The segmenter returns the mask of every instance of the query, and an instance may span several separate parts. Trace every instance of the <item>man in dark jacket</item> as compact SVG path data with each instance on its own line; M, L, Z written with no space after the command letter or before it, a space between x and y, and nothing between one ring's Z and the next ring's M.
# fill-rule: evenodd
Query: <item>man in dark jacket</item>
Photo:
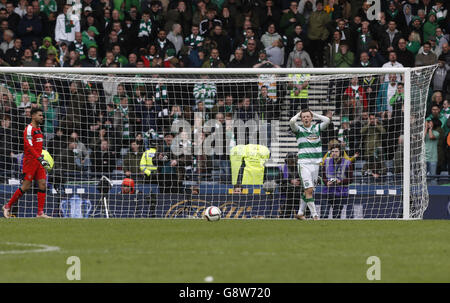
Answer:
M211 34L211 39L217 43L217 47L220 51L220 59L224 62L228 62L230 57L231 51L231 41L229 36L225 33L224 33L221 25L216 25L214 28L213 32Z
M244 54L244 60L246 67L252 67L256 64L258 63L259 56L258 51L256 45L257 45L257 41L254 39L249 39L248 43L247 44L247 48Z
M41 37L40 37L42 29L42 23L38 16L35 16L33 12L33 5L27 5L27 12L20 21L18 27L18 36L22 38L24 48L28 48L31 44L33 40L39 41Z
M158 32L157 39L155 39L154 44L160 57L160 58L164 58L167 50L170 49L176 49L172 42L167 39L166 38L167 34L165 30L164 29L160 29Z
M7 50L4 57L5 57L5 61L11 66L20 66L24 52L22 48L22 41L19 37L14 40L14 47Z
M241 68L248 67L245 62L243 58L244 56L244 52L241 48L237 48L239 49L236 49L234 55L234 59L229 63L228 63L227 67L232 68Z
M402 33L398 30L397 29L397 25L395 21L394 20L390 20L388 24L388 28L386 31L382 33L380 42L381 44L381 51L385 58L387 58L390 51L393 51L394 49L398 44L399 39L402 38Z
M406 47L407 43L405 39L401 38L398 42L398 46L396 51L397 53L397 61L401 63L404 67L414 67L415 65L415 57L413 53L409 51Z

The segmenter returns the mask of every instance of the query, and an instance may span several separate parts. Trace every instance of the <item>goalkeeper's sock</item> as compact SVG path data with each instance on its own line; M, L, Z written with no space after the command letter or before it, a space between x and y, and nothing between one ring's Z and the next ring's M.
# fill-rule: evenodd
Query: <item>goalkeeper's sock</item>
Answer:
M24 193L21 188L18 188L13 195L8 203L7 202L6 208L9 209L10 209L12 205L18 201L23 195Z
M303 216L306 208L305 198L304 194L301 194L300 207L299 212L298 210L298 215Z
M38 190L37 197L38 195L38 210L37 214L40 215L43 213L44 205L45 205L46 195L46 191L44 190Z
M308 198L310 199L305 199L305 201L311 213L311 215L313 218L317 216L318 216L317 213L314 201L314 198Z

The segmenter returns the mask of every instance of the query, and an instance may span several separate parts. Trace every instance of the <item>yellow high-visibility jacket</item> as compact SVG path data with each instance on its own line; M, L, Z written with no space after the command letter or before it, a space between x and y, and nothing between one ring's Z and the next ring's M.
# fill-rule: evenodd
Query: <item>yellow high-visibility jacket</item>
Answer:
M153 160L156 154L156 148L151 148L147 150L146 150L143 154L140 161L140 170L146 174L149 177L152 173L156 173L157 167L154 165Z

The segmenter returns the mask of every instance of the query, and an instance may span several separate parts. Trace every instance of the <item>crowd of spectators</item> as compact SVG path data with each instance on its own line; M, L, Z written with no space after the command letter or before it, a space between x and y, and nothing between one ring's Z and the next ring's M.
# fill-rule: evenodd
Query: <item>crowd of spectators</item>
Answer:
M71 6L60 0L0 1L0 66L89 67L161 67L168 68L189 67L224 68L253 67L409 67L439 64L432 80L427 112L429 122L424 130L428 173L435 175L450 168L447 139L450 126L448 95L450 60L448 2L441 0L405 0L381 1L381 13L370 17L370 1L352 0L177 0L134 0L130 1L82 0L81 15L69 15ZM280 115L280 100L287 95L293 105L292 111L308 106L309 75L294 75L290 83L278 84L274 78L261 78L256 88L236 92L205 79L186 89L163 83L148 86L132 83L73 81L34 79L3 79L1 88L2 137L19 138L32 106L40 106L44 109L47 146L56 159L56 166L65 167L70 163L71 170L82 176L93 172L101 174L110 173L119 168L129 176L139 175L139 170L133 169L139 154L149 148L153 140L164 138L165 144L173 139L168 129L176 119L188 120L193 127L214 118L226 129L232 119L278 119ZM367 162L366 172L375 179L386 170L385 161L398 161L398 149L402 142L403 81L400 75L393 74L384 76L370 76L329 82L328 97L335 96L336 112L327 115L340 117L340 126L331 128L324 139L325 151L329 140L338 139L350 155L357 153ZM157 160L169 173L185 180L192 170L205 174L224 159L222 155L208 157L201 155L181 159L168 156ZM2 157L15 158L21 144L21 139L2 149ZM11 169L7 160L2 162L5 170ZM233 137L233 132L224 131L224 136Z

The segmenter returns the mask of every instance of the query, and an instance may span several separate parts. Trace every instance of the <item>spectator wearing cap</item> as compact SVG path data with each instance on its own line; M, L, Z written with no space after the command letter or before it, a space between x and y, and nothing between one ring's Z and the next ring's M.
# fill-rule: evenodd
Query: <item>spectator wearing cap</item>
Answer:
M432 82L432 86L434 91L438 91L436 90L442 91L444 96L445 96L447 92L447 87L450 79L450 73L447 72L450 70L450 66L446 64L446 59L444 55L440 55L438 59L438 66L433 75Z
M432 12L429 13L427 20L423 26L423 41L428 41L431 36L435 36L436 32L436 30L438 27L439 26L436 20L436 13L432 11Z
M78 32L76 33L75 34L75 39L69 46L68 44L68 49L69 51L73 51L73 50L78 52L80 56L80 60L84 60L85 59L88 52L88 47L83 41L83 34L79 32Z
M323 59L323 53L321 50L325 49L326 44L329 34L329 32L326 26L331 20L331 16L323 10L323 1L319 0L316 3L316 10L312 13L309 21L308 32L308 37L311 42L311 49L315 50L312 54L312 60L315 67L323 67L324 64Z
M176 52L175 48L168 48L166 51L165 56L163 62L163 67L167 67L171 68L176 67L180 67L180 62L176 56Z
M41 38L42 26L42 22L39 17L34 15L33 6L29 5L27 7L27 13L20 21L18 27L18 36L22 38L22 43L24 47L29 47L33 40L39 41Z
M53 46L51 37L45 37L43 40L43 44L39 47L38 52L41 63L42 62L47 58L48 50L53 50L57 53L57 49Z
M298 12L298 2L296 1L291 1L289 6L289 10L285 13L282 16L280 22L280 28L284 33L287 36L292 35L294 31L295 25L299 24L304 25L305 23L305 19L303 15Z
M413 16L409 25L408 30L408 36L413 32L417 32L422 40L423 34L423 25L419 16Z
M69 14L69 10L72 6L67 4L64 5L63 12L57 17L55 31L55 40L58 44L63 41L67 43L67 46L75 40L75 32L80 32L80 21L77 15L73 14Z
M437 56L431 50L431 45L428 41L423 44L423 51L418 53L415 60L415 64L417 67L422 66L432 65L437 63Z
M431 52L435 54L437 58L439 57L442 51L442 50L438 45L436 40L436 36L432 35L434 36L430 36L428 42L430 43L431 47ZM419 48L419 53L423 51L423 45L420 50Z
M398 42L398 45L396 49L397 57L398 62L399 62L405 67L414 67L415 63L415 57L413 53L408 50L406 46L407 44L405 39L401 38Z
M95 37L99 35L99 32L96 27L92 26L90 26L87 30L82 33L82 38L81 40L83 45L87 48L91 47L93 45L97 45L96 39Z
M89 14L93 12L93 8L89 5L88 5L84 7L83 11L85 14L85 15Z
M353 52L350 51L348 45L345 41L340 43L339 47L339 51L335 56L334 66L336 67L340 67L345 68L353 66L354 62L354 56Z
M314 67L311 59L309 55L303 48L303 42L299 37L295 43L295 47L294 49L289 55L286 66L287 68L294 67L294 58L298 57L302 59L302 67L309 68L310 68Z
M405 31L406 29L406 21L405 16L402 10L398 9L396 3L393 1L389 1L388 8L386 12L386 20L389 24L390 21L394 21L400 32L401 31Z
M58 66L60 65L60 61L57 55L58 55L57 51L53 49L49 49L48 51L47 49L47 55L45 60L51 60L53 62L54 66Z
M131 178L124 178L122 182L121 190L121 194L126 194L124 195L131 194L135 194L135 187L134 180Z

